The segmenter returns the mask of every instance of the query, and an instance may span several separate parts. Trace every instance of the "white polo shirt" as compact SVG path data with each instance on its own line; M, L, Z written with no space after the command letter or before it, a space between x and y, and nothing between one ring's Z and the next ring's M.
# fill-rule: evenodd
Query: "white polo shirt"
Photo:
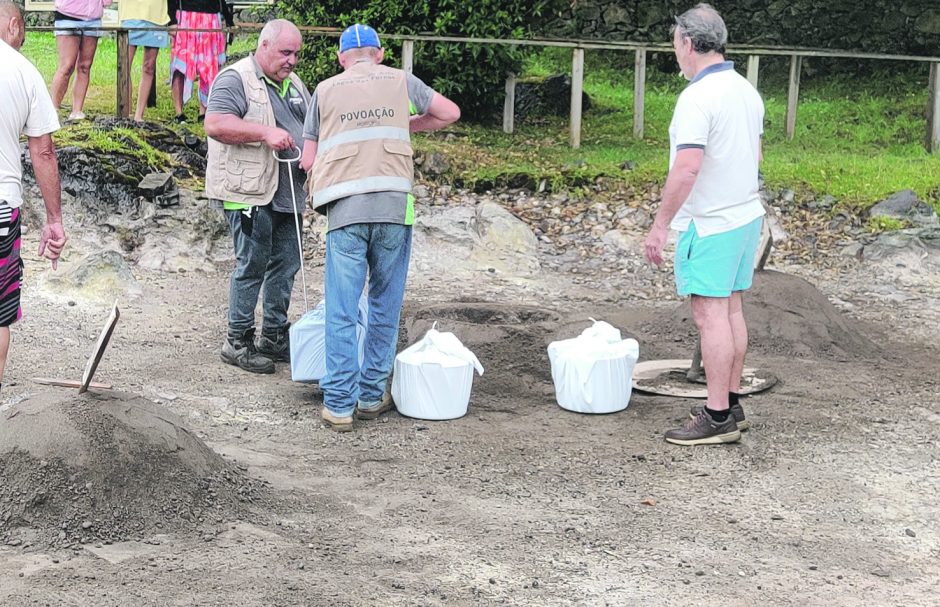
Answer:
M9 207L16 208L23 203L20 135L35 137L54 132L60 128L58 117L42 77L36 68L19 52L0 39L0 97L2 101L0 109L0 200L6 201Z
M725 61L700 71L679 96L670 126L670 168L675 161L677 152L685 148L703 148L704 156L694 187L671 223L671 229L685 232L693 220L700 237L729 231L747 224L765 213L759 195L758 175L764 108L761 97L750 83L733 69L733 62Z

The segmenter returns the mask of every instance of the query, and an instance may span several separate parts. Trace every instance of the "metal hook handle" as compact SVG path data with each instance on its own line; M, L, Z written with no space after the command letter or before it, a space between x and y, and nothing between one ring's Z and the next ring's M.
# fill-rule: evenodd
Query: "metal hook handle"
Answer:
M293 207L297 242L299 258L301 265L300 272L301 276L305 313L309 311L305 275L303 245L301 223L301 211L298 209L293 175L292 162L301 160L302 154L302 150L296 145L292 148L298 152L296 158L281 158L278 154L278 150L272 150L272 154L278 162L287 163L288 179L290 185L292 204Z
M283 158L279 156L279 150L272 150L272 154L278 162L290 162L299 161L302 156L302 151L299 147L295 145L292 149L297 151L297 156L294 158Z

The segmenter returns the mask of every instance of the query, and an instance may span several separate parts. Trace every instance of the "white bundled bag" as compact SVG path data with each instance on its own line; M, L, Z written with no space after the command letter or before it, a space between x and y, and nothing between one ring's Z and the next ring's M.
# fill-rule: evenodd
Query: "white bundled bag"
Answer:
M428 420L442 420L459 418L467 413L474 370L483 375L483 368L475 355L461 343L453 333L436 331L436 322L423 338L397 355L395 359L392 386L392 396L399 413L409 417Z
M627 408L632 392L632 374L639 355L639 343L634 339L621 339L620 331L608 323L592 319L593 325L585 330L576 338L553 342L549 345L548 350L557 403L563 408L574 412L600 414L616 412Z
M307 383L320 381L326 374L325 335L325 301L321 300L316 306L290 327L291 377L293 381ZM359 300L357 325L358 359L361 367L364 356L364 345L368 319L368 294L364 291Z

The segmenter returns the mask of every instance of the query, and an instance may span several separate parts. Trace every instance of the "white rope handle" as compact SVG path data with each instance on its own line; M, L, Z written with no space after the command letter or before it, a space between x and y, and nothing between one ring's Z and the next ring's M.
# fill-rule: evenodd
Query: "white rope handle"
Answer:
M280 157L277 150L272 150L272 154L278 162L287 163L287 166L293 205L296 233L301 266L301 274L305 312L309 312L309 307L307 297L307 289L305 279L305 274L300 215L298 211L297 203L292 171L292 163L300 160L302 156L302 151L296 145L292 148L298 152L295 158L284 158Z

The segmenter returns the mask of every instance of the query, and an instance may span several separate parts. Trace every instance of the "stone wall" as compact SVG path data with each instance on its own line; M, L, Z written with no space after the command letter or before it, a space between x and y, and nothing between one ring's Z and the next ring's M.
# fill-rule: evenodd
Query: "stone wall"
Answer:
M940 56L940 4L932 0L837 0L822 2L815 0L715 0L711 3L724 17L729 29L730 44L816 47L873 52ZM696 1L608 0L560 0L557 17L550 18L544 27L545 35L627 41L669 41L668 31L673 22L673 17L694 5Z

